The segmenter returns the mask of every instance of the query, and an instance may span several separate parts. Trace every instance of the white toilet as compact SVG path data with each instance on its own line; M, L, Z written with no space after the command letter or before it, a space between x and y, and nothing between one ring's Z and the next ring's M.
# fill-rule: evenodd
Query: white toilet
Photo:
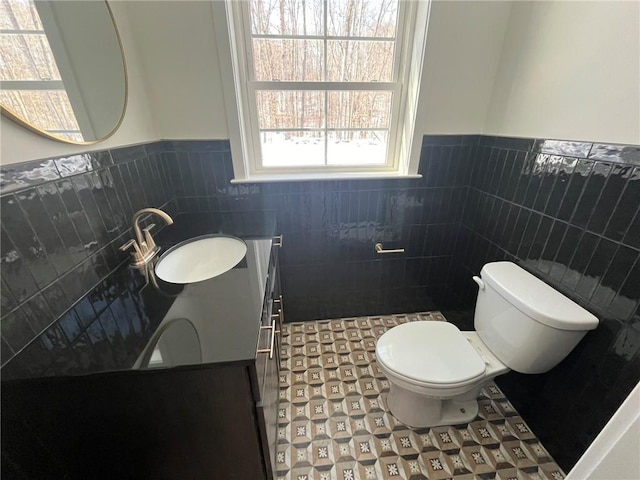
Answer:
M376 345L377 363L391 384L387 400L391 413L404 424L414 427L426 427L467 423L475 418L478 412L477 397L481 388L498 376L512 370L522 373L535 374L547 372L565 358L589 330L595 329L599 323L596 317L543 282L511 262L495 262L484 265L481 272L481 278L473 277L479 287L474 320L475 331L462 332L452 324L444 322L424 321L405 323L393 328L382 335Z

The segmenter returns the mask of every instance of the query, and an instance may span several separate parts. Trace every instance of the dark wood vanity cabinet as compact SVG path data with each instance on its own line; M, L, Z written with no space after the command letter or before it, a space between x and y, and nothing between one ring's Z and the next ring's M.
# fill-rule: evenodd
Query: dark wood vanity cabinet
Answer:
M277 255L278 244L275 244L270 260L268 277L260 327L260 334L256 351L255 376L256 408L258 419L258 426L265 464L266 471L275 476L277 437L278 405L279 399L279 376L281 341L281 332L284 320L284 300L281 294ZM272 478L269 474L266 478Z
M278 273L278 244L274 243L271 252L261 318L254 319L261 326L254 359L185 366L164 369L136 370L82 376L45 378L2 382L2 478L104 479L125 478L175 480L225 479L254 480L275 478L280 356L280 333L284 313Z

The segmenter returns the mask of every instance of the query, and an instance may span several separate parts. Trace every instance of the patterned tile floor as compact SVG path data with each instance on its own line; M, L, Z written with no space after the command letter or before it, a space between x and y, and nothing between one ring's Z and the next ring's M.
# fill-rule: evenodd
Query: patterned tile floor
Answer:
M277 480L438 479L563 479L564 474L497 386L493 383L486 387L479 398L480 412L477 418L469 424L418 429L409 428L396 420L387 408L386 399L390 384L376 365L375 341L388 329L407 321L447 321L439 311L415 314L352 318L288 324L284 327L282 345L277 463Z

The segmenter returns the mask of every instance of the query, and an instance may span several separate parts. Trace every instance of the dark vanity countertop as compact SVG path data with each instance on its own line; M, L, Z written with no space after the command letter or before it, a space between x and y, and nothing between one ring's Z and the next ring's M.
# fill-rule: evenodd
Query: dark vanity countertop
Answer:
M247 360L255 358L269 264L276 251L272 247L276 224L274 211L236 212L209 214L184 214L174 216L174 224L163 228L154 237L163 252L180 242L198 236L219 233L240 237L247 245L247 255L236 267L215 278L188 285L169 284L158 279L154 282L145 280L145 275L123 264L105 280L104 298L95 299L95 290L86 295L97 313L94 321L86 325L73 343L56 344L54 337L64 331L65 316L36 339L37 348L25 349L26 355L19 354L2 369L2 380L77 375ZM96 306L104 303L104 309L99 312Z

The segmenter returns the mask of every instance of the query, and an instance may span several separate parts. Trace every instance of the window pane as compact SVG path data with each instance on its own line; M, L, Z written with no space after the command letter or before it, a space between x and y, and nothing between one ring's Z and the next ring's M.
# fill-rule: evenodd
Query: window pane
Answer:
M324 0L289 1L285 0L250 0L251 30L253 34L286 35L323 35Z
M257 98L259 125L260 129L287 129L310 128L324 128L324 91L256 91Z
M46 130L79 130L75 115L71 106L66 92L62 90L30 90L26 91L10 90L0 90L0 102L22 118L34 119L33 123L39 128Z
M325 145L324 136L324 132L320 131L314 132L260 132L260 136L262 152L262 164L267 167L308 166L324 165Z
M329 91L328 96L328 128L374 128L385 129L389 128L390 123L392 99L392 92L384 91Z
M364 0L358 1L328 0L328 35L335 36L388 37L394 37L396 32L398 0Z
M42 30L43 27L33 1L27 0L15 0L11 2L0 2L0 28L11 30L19 29L28 30Z
M315 40L253 39L254 65L256 80L261 81L322 81L323 63L323 42Z
M327 76L329 81L342 81L346 82L353 81L363 82L378 81L391 81L393 72L394 41L327 41Z
M60 80L61 77L46 36L42 34L22 34L18 35L10 34L1 34L0 39L0 81L19 80Z
M328 134L327 149L328 165L385 165L388 139L388 131L330 131Z

